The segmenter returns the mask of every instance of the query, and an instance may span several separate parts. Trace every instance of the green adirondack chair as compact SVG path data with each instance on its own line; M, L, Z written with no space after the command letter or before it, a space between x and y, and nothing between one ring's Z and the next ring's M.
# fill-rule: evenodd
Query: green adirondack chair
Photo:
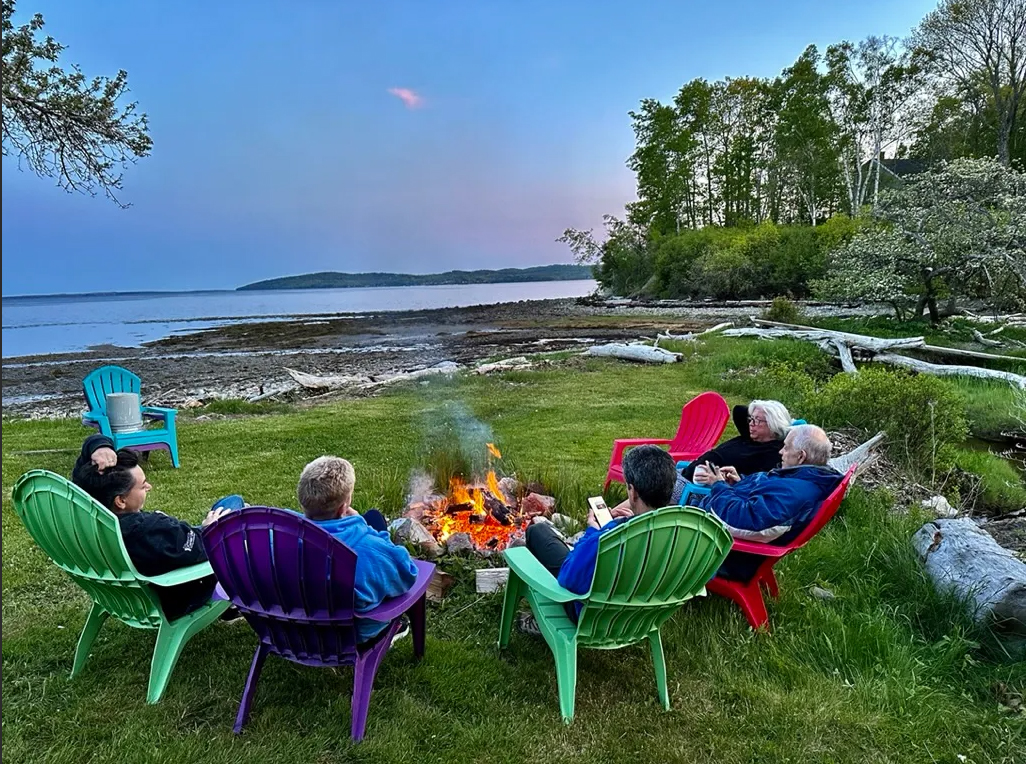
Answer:
M154 587L176 585L213 575L210 564L202 563L158 576L144 576L137 572L125 549L117 517L63 477L44 470L32 470L21 477L13 488L13 503L16 511L32 537L55 564L67 573L89 596L93 603L77 646L71 677L81 674L94 640L107 617L111 615L133 628L159 629L151 665L147 703L157 703L162 695L184 645L191 637L217 619L231 603L223 600L212 601L198 610L170 622L165 616Z
M713 515L691 507L668 507L639 515L600 537L596 568L590 592L581 596L562 588L548 570L523 546L504 552L510 571L505 593L498 647L507 647L519 598L527 598L544 638L554 655L561 713L566 724L573 720L577 672L577 648L617 649L648 640L651 648L659 696L665 709L670 707L660 628L689 598L706 593L703 586L715 573L730 550L732 539L724 524ZM577 625L568 617L563 604L579 600L584 604Z

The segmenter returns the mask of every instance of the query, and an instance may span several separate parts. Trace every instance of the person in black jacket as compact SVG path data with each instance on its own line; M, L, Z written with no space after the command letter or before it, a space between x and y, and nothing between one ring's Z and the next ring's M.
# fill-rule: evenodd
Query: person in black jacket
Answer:
M209 512L199 528L163 513L142 511L150 486L135 454L129 450L113 451L111 440L99 434L87 439L74 469L72 481L118 517L125 548L137 570L143 575L155 576L208 560L199 534L201 528L213 522L230 509L216 508ZM172 620L193 611L210 600L216 581L212 575L201 579L172 587L158 587L158 594L166 616Z
M779 466L781 449L792 422L789 411L779 401L755 400L748 404L733 407L733 420L739 435L724 442L693 460L680 472L671 501L678 502L688 481L703 484L707 481L706 467L732 466L741 478L760 472L767 472Z

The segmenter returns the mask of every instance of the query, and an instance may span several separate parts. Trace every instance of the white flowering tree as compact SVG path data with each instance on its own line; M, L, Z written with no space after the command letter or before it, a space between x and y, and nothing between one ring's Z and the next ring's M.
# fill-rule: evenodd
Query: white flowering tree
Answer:
M829 276L815 286L821 295L849 299L886 302L893 306L898 318L921 317L926 310L934 323L942 317L939 303L946 301L951 311L959 298L981 299L995 307L1026 306L1026 175L992 159L958 159L910 178L899 188L882 192L874 217L876 221L831 255Z

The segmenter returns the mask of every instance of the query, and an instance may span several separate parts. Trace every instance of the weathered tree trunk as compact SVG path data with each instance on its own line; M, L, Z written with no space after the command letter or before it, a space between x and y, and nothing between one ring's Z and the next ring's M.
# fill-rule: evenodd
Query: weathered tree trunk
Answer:
M935 520L923 526L913 537L913 545L924 563L928 574L938 587L954 591L974 604L973 615L975 619L1011 633L1026 634L1026 565L1009 551L999 546L993 538L968 518Z

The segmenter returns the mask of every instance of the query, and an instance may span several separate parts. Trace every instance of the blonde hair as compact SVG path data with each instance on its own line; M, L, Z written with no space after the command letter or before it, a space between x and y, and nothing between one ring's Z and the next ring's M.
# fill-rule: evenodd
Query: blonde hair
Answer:
M298 501L306 517L315 520L333 519L337 517L339 508L351 502L355 483L355 470L350 462L342 458L331 456L321 456L308 464L302 471L297 488Z

